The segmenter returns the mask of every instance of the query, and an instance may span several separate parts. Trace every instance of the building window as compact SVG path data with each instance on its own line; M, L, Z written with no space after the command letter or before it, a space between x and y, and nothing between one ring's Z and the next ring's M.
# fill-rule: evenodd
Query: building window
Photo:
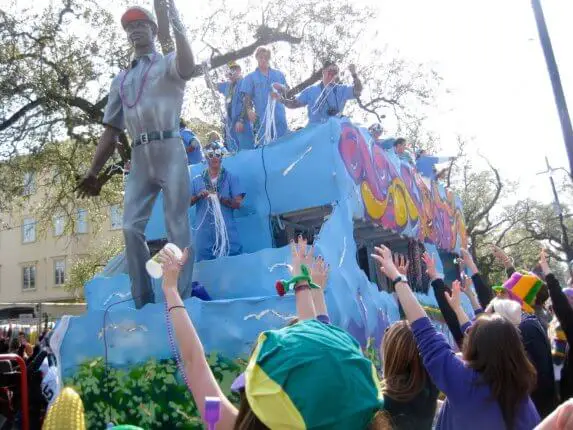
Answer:
M36 238L36 221L32 218L25 218L23 221L22 227L23 243L28 243L35 242Z
M23 279L22 290L32 290L36 288L36 265L29 265L22 268L23 272Z
M63 235L64 231L65 224L65 219L63 215L59 215L54 217L54 236L59 236Z
M77 211L76 228L76 233L80 234L84 234L88 232L88 226L87 215L88 213L86 209L78 209Z
M32 195L35 191L35 174L32 172L27 172L24 174L23 187L23 196L28 196Z
M111 230L115 230L123 228L122 227L122 223L123 213L122 208L118 205L112 205L110 208L110 218Z
M54 282L56 286L60 286L64 284L65 282L65 260L61 259L63 260L55 260L54 263L54 270L55 282Z

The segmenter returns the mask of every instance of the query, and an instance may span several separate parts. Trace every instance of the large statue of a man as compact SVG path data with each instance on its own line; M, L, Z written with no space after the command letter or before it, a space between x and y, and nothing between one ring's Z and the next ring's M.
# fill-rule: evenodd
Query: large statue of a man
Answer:
M176 51L164 56L156 51L155 44L158 28L154 15L141 7L131 7L122 16L121 23L134 50L134 59L128 69L122 71L113 79L103 121L105 128L99 141L91 167L78 186L80 196L96 196L101 191L96 176L113 153L120 132L127 129L132 141L131 168L125 189L123 229L126 247L126 255L133 299L138 309L155 300L150 278L145 270L145 263L151 257L145 238L145 230L157 195L163 190L164 211L168 240L182 249L190 246L191 242L188 212L190 183L185 150L179 131L179 123L186 82L191 78L195 65L190 45L172 0L167 0L158 4L170 10L157 10L157 14L168 15L175 37ZM179 291L183 298L190 296L194 257L190 256L179 280Z

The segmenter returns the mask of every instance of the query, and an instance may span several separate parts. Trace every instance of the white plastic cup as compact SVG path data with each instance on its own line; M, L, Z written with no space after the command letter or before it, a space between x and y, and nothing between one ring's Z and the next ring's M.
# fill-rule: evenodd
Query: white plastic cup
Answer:
M146 269L149 275L153 278L158 279L162 277L163 275L162 267L159 261L159 253L158 253L146 262ZM182 258L183 254L180 248L176 245L172 243L167 243L163 249L168 249L172 251L178 259Z

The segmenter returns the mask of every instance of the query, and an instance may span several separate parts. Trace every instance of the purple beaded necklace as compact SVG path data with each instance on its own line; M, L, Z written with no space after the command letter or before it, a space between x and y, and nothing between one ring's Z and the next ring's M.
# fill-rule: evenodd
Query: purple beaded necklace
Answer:
M124 84L127 77L129 73L132 69L127 70L122 79L120 87L120 97L123 103L127 108L131 108L135 107L138 103L141 97L147 78L149 72L156 60L157 54L158 53L154 52L153 56L143 76L143 80L139 88L135 101L131 104L127 102L124 92Z
M169 340L172 353L174 355L177 365L179 371L189 391L191 391L191 387L188 380L187 376L186 376L184 367L181 361L180 355L175 342L173 334L173 330L171 324L167 302L165 302L165 312L166 322Z

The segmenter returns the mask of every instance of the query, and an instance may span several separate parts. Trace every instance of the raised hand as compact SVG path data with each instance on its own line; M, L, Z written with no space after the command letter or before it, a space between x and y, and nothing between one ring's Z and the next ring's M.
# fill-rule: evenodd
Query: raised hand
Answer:
M542 249L539 256L539 265L541 269L544 276L546 276L551 273L547 259L547 253L545 249Z
M467 268L474 273L474 274L478 272L478 269L470 253L467 249L462 249L460 250L463 261Z
M302 274L301 265L306 265L310 269L312 265L313 261L313 255L314 251L313 247L308 248L308 240L299 235L296 242L291 240L291 249L292 265L291 271L293 276L297 276Z
M511 260L505 252L499 246L491 244L491 251L497 261L502 264L505 268L509 268L512 264Z
M408 269L409 265L409 262L406 257L400 254L394 254L394 259L393 261L396 268L400 274L406 276L407 274Z
M164 248L159 252L158 259L159 263L162 265L163 275L163 285L164 289L170 289L177 288L177 282L179 274L182 268L186 263L189 257L188 247L184 249L182 258L178 258L172 250L168 248Z
M432 281L439 278L436 268L435 260L434 256L426 252L422 256L422 260L426 266L426 272Z
M394 263L392 253L390 249L383 245L374 248L376 254L371 254L372 258L373 258L379 263L380 269L382 273L392 280L396 279L400 274Z
M450 293L446 291L445 296L451 308L455 311L461 310L461 286L460 282L456 280L452 284L452 292Z
M327 285L328 276L330 269L329 265L326 262L322 256L317 256L319 257L315 257L313 263L311 267L311 276L314 284L318 285L324 290Z

